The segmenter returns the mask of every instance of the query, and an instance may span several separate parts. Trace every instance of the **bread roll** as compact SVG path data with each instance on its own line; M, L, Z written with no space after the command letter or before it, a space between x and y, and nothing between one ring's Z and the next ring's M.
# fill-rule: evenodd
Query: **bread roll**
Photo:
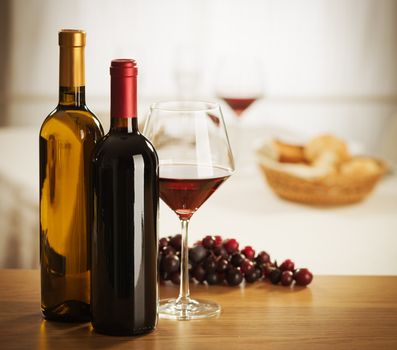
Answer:
M379 174L382 170L378 163L374 160L370 158L362 157L355 157L341 164L339 170L341 174L346 176L357 177L374 176Z
M282 163L305 163L304 151L304 147L300 145L296 145L288 144L279 140L275 139L277 140L273 140L273 146L276 150L278 157L278 161Z
M325 166L336 167L342 162L350 158L350 155L346 143L336 137L332 135L326 134L327 135L322 135L313 139L307 143L304 149L304 155L308 162L316 164L320 163Z

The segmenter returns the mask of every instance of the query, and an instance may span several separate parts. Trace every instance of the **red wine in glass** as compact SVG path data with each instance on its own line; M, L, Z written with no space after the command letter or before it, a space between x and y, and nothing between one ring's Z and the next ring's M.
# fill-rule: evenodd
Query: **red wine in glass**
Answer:
M178 215L181 220L189 220L194 213L216 190L231 174L230 170L219 167L203 166L184 164L168 164L160 166L160 198Z
M235 113L238 117L254 102L258 99L257 97L245 98L241 98L223 97L222 99L226 102Z

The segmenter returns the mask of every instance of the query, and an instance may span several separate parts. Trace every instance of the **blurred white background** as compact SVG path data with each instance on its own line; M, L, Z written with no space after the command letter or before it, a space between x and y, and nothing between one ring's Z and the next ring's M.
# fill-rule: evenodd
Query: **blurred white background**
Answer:
M397 188L395 176L388 176L378 190L367 202L346 208L318 210L281 201L272 194L253 167L254 160L252 148L257 139L280 132L291 133L305 137L322 132L332 132L356 144L361 152L384 158L393 166L397 161L397 0L173 0L167 1L107 0L1 0L0 5L0 232L0 266L37 266L37 224L38 178L37 138L39 125L57 102L58 84L58 53L57 32L63 28L78 28L87 30L86 66L87 104L98 114L106 130L108 125L109 93L108 68L111 58L135 57L139 65L140 118L144 118L149 104L157 100L182 97L216 100L215 89L218 71L224 61L244 54L258 58L263 65L263 98L251 106L241 119L238 136L244 149L239 150L241 176L237 174L192 219L192 241L213 230L227 236L237 236L243 243L270 250L280 259L290 257L310 266L318 273L397 273L397 218ZM178 222L171 212L162 205L161 227L164 234L176 233ZM237 137L232 111L223 103L225 117L235 141ZM364 267L362 261L376 252L377 266ZM342 257L335 259L336 251L341 252L341 241L344 246Z
M204 98L214 98L217 72L223 60L233 60L233 56L246 52L260 59L263 63L264 93L265 98L253 106L244 118L245 124L256 123L276 124L311 133L327 129L364 143L372 151L386 152L389 157L397 158L397 146L384 145L391 129L397 134L397 126L393 115L397 105L397 3L393 0L312 0L287 1L269 0L227 0L117 1L70 0L66 1L36 0L2 0L2 25L2 35L7 36L2 42L1 59L2 64L1 103L3 112L0 117L1 125L38 125L56 102L58 78L58 56L57 33L60 28L84 28L88 34L86 75L88 100L91 107L108 125L109 87L108 65L111 59L117 57L133 57L138 60L140 69L139 89L142 105L140 113L145 114L149 103L155 100L187 95ZM181 83L181 75L189 77L186 84Z

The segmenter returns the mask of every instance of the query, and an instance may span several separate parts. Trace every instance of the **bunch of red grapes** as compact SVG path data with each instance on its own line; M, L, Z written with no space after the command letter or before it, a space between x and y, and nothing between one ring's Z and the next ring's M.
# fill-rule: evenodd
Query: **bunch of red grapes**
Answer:
M210 285L220 285L226 283L231 286L236 286L241 284L244 280L249 283L253 283L259 280L268 280L275 285L280 283L284 286L289 286L294 283L301 286L305 286L311 283L313 275L307 268L295 269L295 265L293 261L289 259L285 260L281 265L271 261L270 256L267 252L262 251L257 254L251 246L247 246L243 249L239 251L239 243L234 239L228 239L224 240L219 236L211 236L207 235L200 241L196 242L192 248L189 248L189 274L190 278L200 283L206 282ZM170 281L175 284L180 284L180 278L181 240L181 234L162 238L159 241L159 272L161 281Z

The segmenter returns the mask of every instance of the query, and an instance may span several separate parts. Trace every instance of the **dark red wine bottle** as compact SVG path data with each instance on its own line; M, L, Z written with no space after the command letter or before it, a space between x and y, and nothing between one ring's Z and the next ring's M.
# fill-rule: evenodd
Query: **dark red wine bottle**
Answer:
M94 225L92 236L91 308L92 316L92 325L97 332L113 335L135 335L149 332L156 328L158 303L157 258L157 222L159 199L158 157L153 146L138 130L137 117L136 86L137 67L134 60L112 60L110 69L111 81L111 127L109 132L95 147L93 157L94 211L93 215Z

